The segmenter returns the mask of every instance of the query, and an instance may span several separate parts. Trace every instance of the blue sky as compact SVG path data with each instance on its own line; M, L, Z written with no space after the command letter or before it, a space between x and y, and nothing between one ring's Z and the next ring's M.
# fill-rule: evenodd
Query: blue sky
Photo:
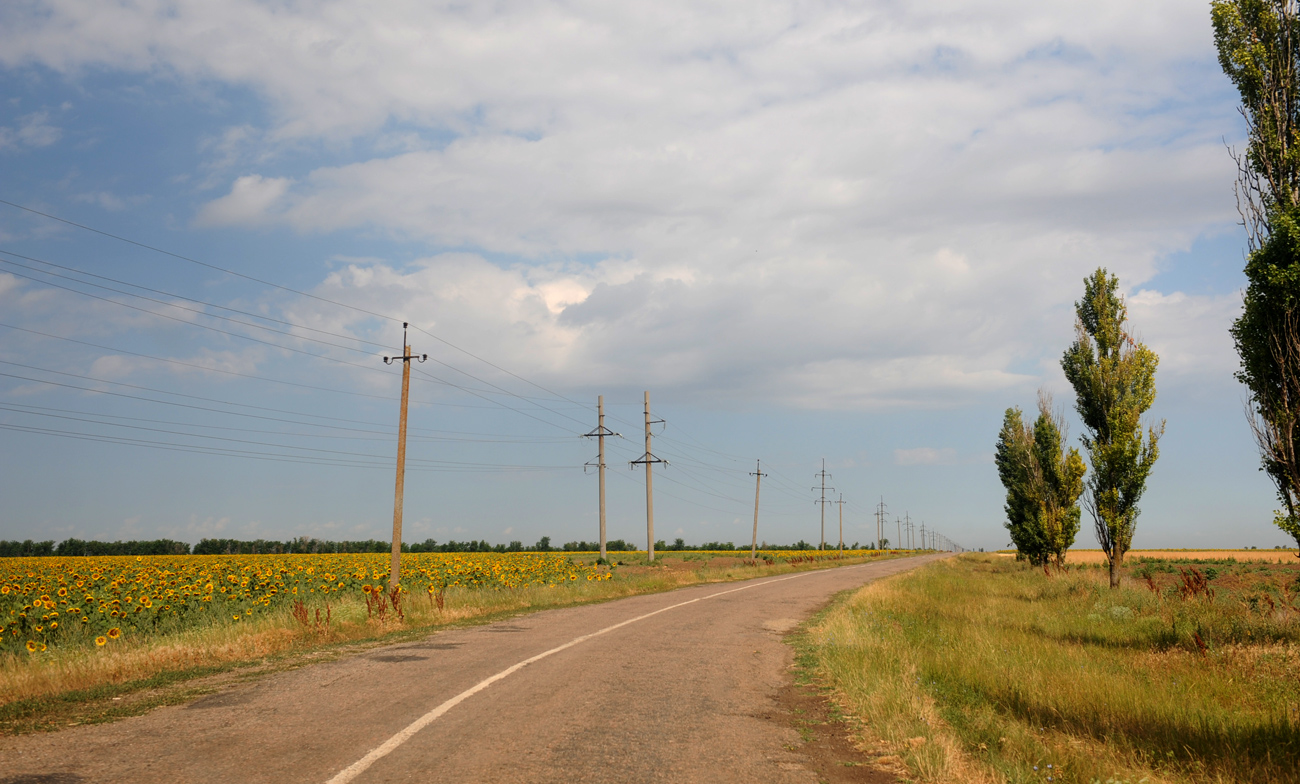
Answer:
M595 445L577 436L594 426L594 397L604 394L623 438L611 444L610 537L644 542L644 485L626 461L640 455L641 390L665 422L654 452L672 462L656 475L656 537L746 542L752 514L754 459L768 467L759 538L786 542L820 535L811 486L824 458L845 501L846 540L872 541L877 500L969 547L1003 547L1002 494L990 456L1005 407L1031 408L1040 387L1068 410L1074 401L1059 370L1083 276L1100 264L1119 274L1135 330L1162 358L1154 416L1169 422L1134 546L1265 546L1287 542L1270 523L1275 502L1249 437L1228 327L1241 306L1243 234L1236 222L1228 144L1242 143L1235 95L1215 63L1207 8L1178 2L1029 3L667 3L637 8L540 2L474 7L435 4L98 2L7 3L0 16L0 199L129 239L136 245L0 204L0 479L0 538L386 537L391 521L397 378L380 357L398 351L405 319L416 351L432 355L414 376L405 538L569 541L596 537Z

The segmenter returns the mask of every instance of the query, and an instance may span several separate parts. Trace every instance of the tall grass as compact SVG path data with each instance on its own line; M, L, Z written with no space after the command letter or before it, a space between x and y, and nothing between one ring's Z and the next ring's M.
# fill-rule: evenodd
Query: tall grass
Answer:
M1005 558L967 555L868 586L828 614L808 632L819 670L835 687L847 710L862 719L866 741L886 756L898 756L924 781L1071 782L1300 782L1300 698L1298 626L1284 611L1260 612L1227 596L1214 601L1134 588L1111 591L1096 570L1076 570L1050 577Z

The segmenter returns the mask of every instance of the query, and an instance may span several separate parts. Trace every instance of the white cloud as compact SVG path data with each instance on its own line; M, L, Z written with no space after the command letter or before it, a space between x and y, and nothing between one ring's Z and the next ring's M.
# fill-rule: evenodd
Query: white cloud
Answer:
M1012 0L984 3L730 3L433 5L406 0L376 6L339 1L289 6L253 2L114 4L61 0L36 13L0 11L0 63L39 64L72 75L92 66L247 87L263 98L271 126L234 125L201 142L210 179L246 171L196 214L197 226L287 226L305 233L376 232L455 249L400 269L388 263L351 263L324 282L321 292L409 318L547 383L669 386L705 397L753 396L805 407L947 405L989 395L1030 394L1068 341L1083 274L1103 262L1132 289L1152 277L1160 256L1233 219L1232 168L1219 139L1237 125L1226 82L1217 72L1205 8L1172 0L1059 4ZM1232 303L1223 298L1152 299L1134 296L1134 318L1172 373L1221 373L1232 347L1214 336ZM277 169L276 144L330 152L292 173ZM299 304L294 317L316 324L361 329L324 309Z
M236 179L229 194L206 204L197 217L196 223L201 226L219 226L235 224L254 225L265 223L273 219L273 212L291 183L287 178L270 178L257 175L248 175Z
M22 147L33 148L45 147L56 143L62 136L62 130L48 123L49 114L46 110L23 116L16 127L0 127L0 150Z
M902 466L931 465L950 465L956 462L956 450L952 448L940 448L920 447L909 449L899 449L894 451L895 464Z

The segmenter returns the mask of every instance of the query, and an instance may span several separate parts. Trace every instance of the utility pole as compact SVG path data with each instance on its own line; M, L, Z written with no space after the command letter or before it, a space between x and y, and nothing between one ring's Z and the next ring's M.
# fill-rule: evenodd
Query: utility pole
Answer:
M761 485L761 478L767 475L761 472L761 459L756 462L756 471L750 474L756 477L755 509L754 514L753 537L751 548L751 560L756 560L757 535L759 504L759 496Z
M820 478L820 485L821 495L820 500L813 502L819 504L821 512L821 537L820 550L825 551L825 506L829 503L833 503L826 500L826 492L828 489L832 491L836 488L826 486L826 479L833 476L825 471L825 460L823 457L822 462L822 470L814 475ZM811 489L818 490L817 485Z
M915 550L915 539L914 534L915 528L910 519L910 513L905 511L904 522L904 529L907 535L908 550Z
M926 538L926 530L923 521L920 527L921 542L922 544L922 549L926 549L926 545L928 541Z
M650 413L649 391L644 391L645 434L645 452L641 458L630 462L630 466L645 464L646 479L647 537L647 544L648 562L654 562L654 527L652 481L652 465L656 463L668 464L668 461L659 459L654 456L651 449L651 425L665 420L651 420Z
M599 558L607 561L606 542L606 505L605 474L606 466L605 459L604 440L606 436L616 436L620 435L605 427L604 421L605 417L602 394L598 398L598 427L583 437L595 437L598 441L598 458L597 462L599 493Z
M877 540L877 548L884 550L883 542L886 538L885 528L887 524L887 508L883 501L883 495L878 505L876 515L878 531Z
M423 362L427 360L427 354L416 357L411 354L411 349L407 341L407 331L408 323L404 322L403 345L404 349L402 357L382 357L386 365L396 361L403 362L402 387L401 394L395 488L395 494L389 587L396 587L400 579L403 506L404 500L404 479L406 448L407 420L410 378L410 364L412 360Z
M899 542L898 549L903 549L902 531L900 518L896 517L896 525L898 529Z
M844 547L843 526L843 506L846 502L843 500L842 493L839 494L839 499L836 503L839 507L839 551L841 558L842 556Z

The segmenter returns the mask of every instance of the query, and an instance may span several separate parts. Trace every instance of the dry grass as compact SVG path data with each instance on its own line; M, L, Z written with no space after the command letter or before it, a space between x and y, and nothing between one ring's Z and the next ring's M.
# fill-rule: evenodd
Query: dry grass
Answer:
M1130 550L1125 557L1125 563L1141 558L1169 560L1234 560L1240 562L1294 563L1300 563L1293 550L1263 550L1175 550ZM1090 550L1070 549L1067 554L1067 564L1100 564L1106 562L1105 554L1100 550Z
M0 707L14 703L26 703L110 685L142 683L159 674L192 671L198 674L212 669L255 662L271 657L314 650L354 642L374 641L507 615L670 590L687 585L737 580L874 560L887 556L862 556L835 563L742 566L729 561L711 567L707 561L661 558L658 566L615 568L613 580L506 590L447 589L444 608L439 610L428 595L409 595L404 604L405 620L397 620L390 611L384 622L368 617L366 605L359 598L331 604L329 625L302 625L287 609L236 625L211 625L133 641L123 638L121 645L98 649L75 645L38 655L13 654L0 657Z
M924 782L1080 782L1299 782L1300 712L1300 627L1286 616L1257 612L1225 591L1215 602L1138 588L1108 589L1099 570L1082 569L1051 576L997 556L966 556L868 586L822 618L808 633L822 674L833 683L846 711L862 718L865 747L900 759Z

